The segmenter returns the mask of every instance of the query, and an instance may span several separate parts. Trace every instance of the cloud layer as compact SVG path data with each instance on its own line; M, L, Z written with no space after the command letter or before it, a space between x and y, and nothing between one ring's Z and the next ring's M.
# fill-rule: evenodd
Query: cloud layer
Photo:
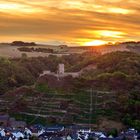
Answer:
M42 0L44 1L36 0L0 0L0 41L25 40L29 41L46 42L60 41L65 42L69 44L73 44L84 45L89 42L97 41L112 42L121 41L136 40L140 40L140 0L113 0L110 2L107 0L61 0L60 2L57 0Z

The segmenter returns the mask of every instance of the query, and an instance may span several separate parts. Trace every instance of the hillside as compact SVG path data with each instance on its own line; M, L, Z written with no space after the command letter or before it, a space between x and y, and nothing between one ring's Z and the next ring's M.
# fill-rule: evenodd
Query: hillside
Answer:
M105 85L102 87L106 87L105 84L113 84L113 82L115 82L114 85L115 86L121 89L121 85L122 86L122 90L129 90L133 88L134 89L140 88L139 87L140 69L140 55L134 53L128 52L114 52L112 53L103 55L100 57L98 57L93 61L89 63L87 63L87 68L88 66L89 65L95 67L96 65L96 69L89 69L85 71L82 75L82 77L87 79L95 81L98 80L96 81ZM112 87L113 90L116 87ZM117 85L117 81L119 85ZM119 80L120 77L120 82ZM124 83L125 85L122 84ZM116 88L115 90L117 90ZM105 82L106 81L108 82Z
M127 45L127 47L131 52L140 53L140 42L139 44L131 46L132 45Z
M0 68L1 78L1 84L6 86L6 91L5 88L1 89L1 93L6 93L0 96L2 108L1 107L1 112L4 112L6 109L13 117L13 115L18 119L22 119L27 120L26 118L28 117L28 123L34 123L41 122L69 124L73 123L89 125L89 123L93 125L91 126L97 128L102 124L103 117L116 122L123 122L126 126L128 125L140 129L140 110L139 112L140 104L140 55L130 52L114 52L109 54L101 55L87 54L81 55L81 54L59 57L59 58L52 56L45 58L41 57L35 58L28 58L24 57L20 59L15 59L9 60L5 59L1 59L0 63L1 69ZM58 79L55 77L47 75L38 79L38 75L44 70L50 70L56 72L58 63L64 63L68 71L72 70L75 71L83 70L82 75L78 78L67 77ZM8 80L12 78L12 84L14 82L19 84L10 85L10 86L6 84ZM20 67L24 68L24 71L20 71ZM8 79L4 78L7 74L9 75ZM8 71L6 71L7 67L12 68ZM19 78L18 74L22 77ZM90 103L92 98L92 104ZM92 106L92 112L90 111ZM27 75L29 79L27 80ZM25 78L27 81L24 81Z

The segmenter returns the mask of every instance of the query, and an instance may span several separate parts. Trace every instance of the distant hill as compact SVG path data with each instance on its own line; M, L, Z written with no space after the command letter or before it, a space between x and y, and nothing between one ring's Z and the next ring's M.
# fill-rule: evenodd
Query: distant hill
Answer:
M140 42L130 42L132 43L127 43L127 44L126 48L133 52L140 53Z

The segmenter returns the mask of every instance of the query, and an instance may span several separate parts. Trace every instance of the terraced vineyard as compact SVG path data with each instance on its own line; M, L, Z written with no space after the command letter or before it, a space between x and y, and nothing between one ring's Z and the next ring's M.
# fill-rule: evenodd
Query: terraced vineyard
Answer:
M28 101L28 112L22 112L22 114L37 116L43 117L47 119L48 118L55 118L57 122L61 123L68 122L72 122L76 123L77 121L78 120L82 122L88 122L89 110L89 94L85 94L81 96L83 97L78 99L76 94L65 94L51 93L49 94L44 94L43 96L38 99L31 97L26 98L26 101ZM33 102L33 100L36 100L36 102ZM84 117L83 115L84 113Z
M111 109L106 108L106 104L110 103L115 102L115 98L114 94L112 97L112 93L108 92L98 92L98 95L96 92L86 91L79 91L75 93L60 93L56 92L48 93L41 93L39 96L26 94L22 96L21 95L17 98L20 100L24 100L24 103L26 103L27 108L21 111L12 111L11 116L13 116L17 118L15 119L23 120L27 121L29 124L38 123L52 123L69 124L73 123L74 124L88 124L90 123L95 124L97 121L97 117L101 115L105 115L109 112L112 116L112 112L109 110ZM8 99L9 100L5 102L3 98L3 109L7 107L7 106L11 107L12 102L14 102L14 96L10 96L12 97ZM9 107L9 112L11 112Z

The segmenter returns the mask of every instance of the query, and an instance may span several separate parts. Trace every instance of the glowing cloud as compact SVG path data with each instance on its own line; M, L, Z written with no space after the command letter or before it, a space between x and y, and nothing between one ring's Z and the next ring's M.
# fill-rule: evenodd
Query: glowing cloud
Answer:
M96 32L94 33L104 37L108 37L117 38L121 38L124 34L125 36L125 33L117 31L101 30L97 31L94 31Z
M100 5L93 5L92 7L95 9L91 11L95 11L101 13L108 13L121 14L127 14L135 12L134 11L123 8L113 7L112 6L110 7L111 6L108 7Z
M21 8L21 6L17 4L11 3L13 4L4 3L0 3L0 10L13 10Z
M108 8L107 11L111 13L125 14L132 13L132 11L127 9L119 8Z
M18 13L20 12L25 13L30 13L39 12L43 11L39 8L34 8L31 6L23 4L18 3L14 3L6 2L8 3L4 2L6 3L0 3L0 11L8 13L16 12L14 13L18 12Z

